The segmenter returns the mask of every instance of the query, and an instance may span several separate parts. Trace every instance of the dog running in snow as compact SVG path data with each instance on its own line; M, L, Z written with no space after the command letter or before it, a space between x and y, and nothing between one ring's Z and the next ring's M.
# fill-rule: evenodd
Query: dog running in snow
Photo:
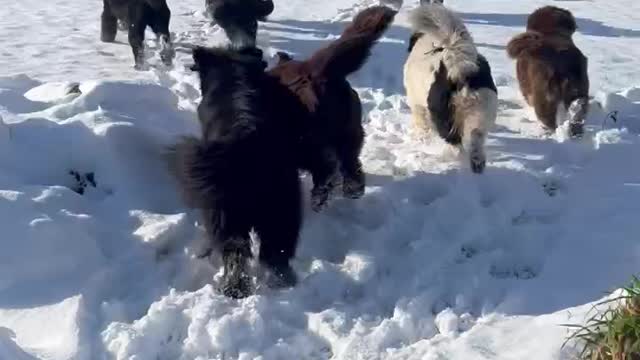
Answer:
M573 138L583 135L585 118L588 112L589 96L588 60L573 42L572 37L578 26L572 14L567 10L552 6L546 6L536 10L527 18L527 31L516 36L508 43L507 50L509 56L516 60L516 71L521 91L528 104L534 108L538 120L550 131L555 131L558 125L558 110L561 105L568 111L569 133Z
M279 64L268 72L277 79L293 93L306 108L310 114L309 119L302 119L303 125L300 153L300 167L310 172L313 178L312 207L315 211L319 211L326 205L331 191L337 184L338 175L342 175L342 189L345 197L354 199L363 196L365 188L365 177L359 157L364 140L364 130L362 124L362 108L359 96L347 80L347 76L359 70L367 60L373 47L393 21L396 11L384 6L375 6L364 10L357 14L338 39L316 52L308 59L300 61L294 59L286 53L279 53Z
M253 229L260 239L259 260L264 282L271 287L288 287L296 284L296 276L288 261L295 255L302 220L301 193L297 154L300 119L306 116L306 110L293 95L274 78L265 73L266 64L262 59L262 52L255 48L235 49L198 47L193 50L194 66L200 77L202 100L198 107L198 115L201 127L201 137L185 137L168 151L169 168L176 178L188 206L200 209L209 242L209 250L216 250L222 254L224 271L221 288L226 297L241 298L250 295L253 290L249 264L252 257L250 233Z
M495 122L497 115L497 90L492 77L490 66L485 57L478 53L471 35L460 18L441 4L425 4L414 10L410 16L413 32L409 42L409 55L404 67L404 84L412 116L412 124L418 134L425 135L433 129L449 144L461 147L468 155L471 169L476 173L482 173L486 165L485 142L489 129Z

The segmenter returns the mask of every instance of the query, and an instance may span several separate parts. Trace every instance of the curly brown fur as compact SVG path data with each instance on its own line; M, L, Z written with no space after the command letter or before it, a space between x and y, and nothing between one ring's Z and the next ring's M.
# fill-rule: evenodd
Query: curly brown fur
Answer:
M534 108L539 121L552 132L557 128L557 113L559 104L570 110L570 135L579 137L583 131L583 125L588 109L588 93L589 89L588 66L588 60L576 46L570 36L575 30L575 21L571 13L566 10L553 7L545 7L535 11L529 18L527 32L515 36L509 43L507 47L507 54L517 61L516 65L517 75L521 91L527 102Z
M258 25L258 21L266 21L267 16L273 12L274 8L273 0L206 0L205 4L207 11L218 25L222 28L233 45L237 47L242 47L255 46Z
M211 246L221 252L224 264L223 293L232 297L244 297L251 293L251 282L248 273L248 262L251 257L250 230L254 229L260 239L259 261L279 286L292 286L297 281L288 261L295 255L302 215L297 153L299 133L298 117L305 117L306 111L285 87L264 72L265 64L258 49L233 50L196 48L193 55L201 83L202 100L197 109L202 131L201 137L187 137L171 148L168 154L170 170L175 176L189 206L200 209Z
M280 56L280 63L268 72L277 78L295 94L311 114L310 119L304 124L301 157L301 167L311 172L314 184L312 192L312 208L318 212L327 202L330 190L334 187L338 171L343 177L343 194L350 198L359 198L364 194L365 180L359 156L364 140L364 132L361 121L362 111L360 99L347 80L347 76L361 68L370 54L371 49L393 21L396 12L388 7L376 6L364 10L355 16L354 20L344 31L340 38L314 53L309 59L302 61L294 60L287 56Z
M577 25L574 17L570 11L553 6L545 6L534 11L527 19L527 31L535 31L547 35L552 35L560 33L564 35L570 36L577 30Z
M160 53L161 60L167 65L171 65L174 54L171 43L169 28L171 13L169 8L165 0L103 0L103 11L101 17L101 40L104 42L111 42L115 41L119 21L128 28L128 38L133 54L136 68L140 69L144 67L144 41L146 27L150 27L153 31L160 39L162 46Z

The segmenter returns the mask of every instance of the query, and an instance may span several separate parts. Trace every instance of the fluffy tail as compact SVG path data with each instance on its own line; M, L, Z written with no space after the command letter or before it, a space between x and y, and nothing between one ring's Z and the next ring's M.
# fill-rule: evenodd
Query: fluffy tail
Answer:
M208 208L214 203L221 200L228 188L238 176L242 176L239 172L239 164L244 163L241 158L245 152L243 141L226 143L222 141L218 142L206 142L194 137L183 137L178 143L168 148L166 155L170 171L175 177L182 192L184 199L188 206L195 208Z
M383 6L375 6L366 9L357 14L350 25L345 29L340 38L335 41L328 46L315 53L309 60L315 73L325 75L332 77L343 78L360 69L369 57L371 50L377 41L392 23L397 12L389 7Z
M510 40L507 46L507 52L510 58L515 59L525 54L534 52L539 49L543 47L544 43L544 38L542 34L534 31L528 31L523 33L516 36Z
M468 74L476 72L478 68L476 62L478 53L473 41L473 39L460 17L442 5L438 4L425 4L412 11L410 15L410 20L414 32L426 34L423 38L416 41L434 41L433 47L443 49L442 60L449 73L449 78L453 80L458 80L464 78Z

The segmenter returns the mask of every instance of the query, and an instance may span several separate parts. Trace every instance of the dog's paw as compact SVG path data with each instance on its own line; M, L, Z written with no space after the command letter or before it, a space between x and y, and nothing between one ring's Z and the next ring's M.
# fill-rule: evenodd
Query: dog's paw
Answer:
M351 179L345 179L342 186L343 194L344 198L355 199L359 199L364 195L365 191L365 186L364 182Z
M569 130L569 136L574 139L578 139L583 137L584 133L584 123L582 122L570 122L569 125L568 132Z
M312 191L311 202L311 206L312 210L316 212L320 212L326 208L328 204L329 193L328 190L326 190L322 192L316 191Z
M475 153L471 155L470 159L470 163L472 172L479 174L483 173L486 166L486 158L484 154L482 153Z
M135 70L140 71L146 71L150 69L149 65L147 64L143 61L144 62L136 62L133 67Z
M89 186L96 188L97 184L95 180L95 176L93 172L86 173L82 174L77 171L73 170L69 170L68 174L73 177L75 184L70 187L75 192L81 195L84 195L86 190L85 189Z
M175 51L172 44L170 40L167 36L162 36L160 39L160 49L159 53L162 63L167 66L171 66L174 58L175 58Z
M226 296L237 299L249 296L252 292L252 282L250 277L247 272L247 258L239 252L230 252L223 255L224 269L224 273L221 288L221 292Z
M225 278L221 287L221 292L226 296L235 299L240 299L248 297L252 294L252 287L251 280L248 276L244 276L236 279Z

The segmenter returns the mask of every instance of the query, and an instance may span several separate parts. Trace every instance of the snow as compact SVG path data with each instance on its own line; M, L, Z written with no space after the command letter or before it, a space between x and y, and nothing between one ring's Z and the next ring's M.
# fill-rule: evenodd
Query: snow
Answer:
M562 345L569 332L562 324L580 324L606 292L624 284L637 270L639 259L640 167L634 157L640 150L640 3L632 0L556 1L551 3L571 9L579 21L576 43L588 55L593 99L584 140L567 140L564 130L546 136L519 94L513 62L506 57L505 43L523 28L527 13L549 1L450 0L447 5L460 12L492 67L500 96L498 120L488 139L489 165L483 176L472 175L458 154L438 139L414 140L400 76L409 34L405 15L418 2L408 0L365 67L351 78L365 106L366 143L361 157L368 175L367 195L356 201L337 197L323 213L313 213L306 204L304 229L294 266L302 280L298 287L281 291L263 289L243 300L227 299L215 290L221 274L220 263L196 259L203 237L195 212L185 209L163 162L162 150L179 136L199 131L194 110L199 100L198 80L188 69L190 46L225 43L224 35L204 17L202 0L169 1L177 55L174 68L160 66L152 34L147 38L150 71L135 71L125 33L118 33L119 44L99 43L99 4L93 2L21 0L0 6L0 62L4 71L0 81L0 247L0 360L147 359L570 359L576 349ZM301 58L337 36L348 19L377 0L278 0L271 21L261 25L258 42L271 55L283 49Z

